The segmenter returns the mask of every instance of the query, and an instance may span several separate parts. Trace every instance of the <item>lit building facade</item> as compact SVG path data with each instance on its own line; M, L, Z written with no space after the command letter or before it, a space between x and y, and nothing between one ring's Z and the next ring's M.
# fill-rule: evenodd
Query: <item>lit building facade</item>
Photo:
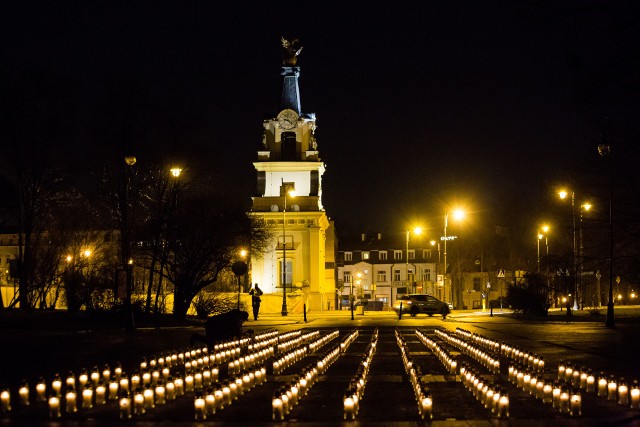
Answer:
M257 189L252 201L251 214L263 220L274 236L272 247L261 257L251 257L251 283L258 283L265 294L261 308L264 313L280 311L285 286L287 305L289 312L300 312L305 304L308 310L323 310L335 308L335 243L333 222L328 217L322 204L322 177L325 171L325 165L320 158L316 138L316 114L302 112L298 82L300 67L293 65L291 60L282 67L283 85L280 110L275 117L263 121L262 145L257 154L258 160L253 164L257 173ZM295 196L290 195L289 191L295 191Z

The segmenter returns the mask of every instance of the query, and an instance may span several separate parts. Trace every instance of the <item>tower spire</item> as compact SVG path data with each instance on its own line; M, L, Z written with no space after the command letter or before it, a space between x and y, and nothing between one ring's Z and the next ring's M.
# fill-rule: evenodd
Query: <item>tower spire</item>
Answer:
M283 86L281 100L281 110L288 109L294 110L299 116L302 113L301 108L300 96L298 82L298 78L300 74L300 67L297 66L297 58L302 50L299 40L295 39L290 42L283 37L281 37L283 52L283 64L281 74L283 77Z

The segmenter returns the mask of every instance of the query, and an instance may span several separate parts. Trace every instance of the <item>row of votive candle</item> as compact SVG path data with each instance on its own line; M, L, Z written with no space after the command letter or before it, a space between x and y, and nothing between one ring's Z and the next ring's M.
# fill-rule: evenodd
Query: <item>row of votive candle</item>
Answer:
M460 369L460 376L464 386L469 390L478 401L496 417L501 418L509 418L509 397L505 388L497 384L482 378L480 374L468 366L463 364Z
M451 374L456 374L458 370L458 365L457 360L453 357L441 346L435 341L426 336L424 332L420 330L416 330L415 333L419 340L431 350L445 367L449 372Z
M418 411L422 419L429 420L433 418L433 400L430 392L422 380L422 375L419 367L415 366L409 355L408 349L405 341L400 332L396 329L395 333L396 337L396 341L399 347L404 368L408 375L414 391L414 395L418 405Z
M367 377L371 364L371 362L376 350L378 337L378 329L376 328L373 333L371 341L359 365L356 373L352 378L345 392L343 400L343 411L345 420L354 420L359 410L359 403L363 398Z
M475 333L465 330L461 328L456 328L455 333L463 337L467 340L477 345L490 351L499 352L501 346L499 342Z
M339 336L339 330L335 330L335 331L323 336L309 344L309 352L314 353L321 348Z
M289 352L274 360L272 365L273 367L273 374L278 375L284 370L288 367L297 362L303 359L308 354L308 348L305 344L305 346L297 348Z
M266 368L262 367L257 369L247 371L235 377L230 377L225 383L218 383L204 390L197 391L194 396L194 416L195 420L201 421L230 405L240 396L267 381Z
M272 397L272 419L275 421L282 421L290 412L292 408L291 404L291 398L295 399L294 407L302 397L307 394L309 389L316 383L321 372L318 364L315 365L311 364L304 368L295 381L275 391ZM339 355L339 350L332 351Z
M340 351L345 352L353 341L357 338L359 334L359 330L355 330L350 333L345 338L340 344Z
M637 380L633 380L629 385L624 378L617 378L613 375L608 375L601 371L597 377L591 369L581 368L570 364L566 364L561 361L558 366L558 381L562 383L570 385L574 388L578 388L589 393L592 392L597 392L597 396L604 398L610 401L615 401L622 406L629 406L634 409L640 409L640 385Z
M499 358L493 356L482 349L471 344L443 330L437 329L436 328L435 335L444 340L449 344L459 349L486 367L494 373L500 373L500 367Z
M266 361L266 360L274 355L274 347L269 347L267 348L261 348L243 356L237 358L228 362L228 374L233 375L256 366L263 365Z
M544 358L536 354L529 352L523 350L505 343L501 343L500 349L500 353L504 356L510 359L516 363L527 367L530 369L539 373L544 373L545 365Z
M527 367L515 365L509 365L509 380L516 386L546 404L551 404L553 408L562 413L568 414L572 416L582 416L582 396L579 388L569 388L569 386L557 380L552 381L532 371Z

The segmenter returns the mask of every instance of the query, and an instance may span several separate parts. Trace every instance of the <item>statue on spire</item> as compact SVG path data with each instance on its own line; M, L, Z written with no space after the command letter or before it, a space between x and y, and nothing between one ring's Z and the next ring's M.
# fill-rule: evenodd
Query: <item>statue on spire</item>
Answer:
M281 41L283 49L283 65L292 67L296 65L297 61L297 57L302 52L302 47L298 39L294 39L291 41L286 40L284 37L281 37Z

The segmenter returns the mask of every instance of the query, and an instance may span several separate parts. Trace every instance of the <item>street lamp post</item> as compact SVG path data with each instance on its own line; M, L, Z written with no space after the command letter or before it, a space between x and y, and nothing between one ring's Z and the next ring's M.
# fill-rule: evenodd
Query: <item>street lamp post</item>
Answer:
M406 274L406 278L407 286L411 285L410 284L409 271L409 242L411 230L407 230L406 233L406 266L405 270ZM422 231L421 227L416 227L413 229L413 233L417 235L421 234ZM412 290L415 292L415 289Z
M571 199L572 219L573 241L573 272L575 292L573 304L573 310L579 310L578 301L579 297L578 295L579 291L578 287L577 266L577 244L576 227L575 204L575 192L571 189ZM568 192L565 190L561 190L559 193L560 198L563 199L568 196Z
M130 249L129 234L128 215L130 168L136 164L136 157L132 155L127 155L124 159L126 164L123 175L124 185L122 191L123 196L122 213L122 262L125 273L126 288L125 301L125 326L127 330L133 330L135 326L132 303L133 280L132 275L132 263L130 254L131 248Z
M443 278L443 284L446 292L447 265L447 241L450 239L447 235L448 220L449 212L446 212L444 219L444 236L442 239L444 242L444 250L443 257L444 261ZM460 219L464 216L464 212L459 209L453 211L454 217L456 219ZM450 300L449 302L453 303L453 288L451 285L450 290Z
M592 206L589 202L583 202L580 207L579 228L579 264L580 268L579 281L579 286L584 295L583 277L584 277L583 246L583 231L582 227L583 217L583 211L589 211ZM584 307L584 296L583 294L582 302L581 306Z
M608 156L609 158L610 189L609 200L609 299L607 305L607 315L605 323L605 327L614 327L615 325L614 307L613 296L613 213L612 209L613 199L614 177L613 164L613 156L610 145L602 143L598 147L598 151L601 156Z
M283 250L282 273L283 298L282 303L281 316L287 316L288 314L286 295L286 261L286 217L287 199L287 195L291 195L293 198L294 187L294 183L284 183L284 180L282 180L283 200Z

